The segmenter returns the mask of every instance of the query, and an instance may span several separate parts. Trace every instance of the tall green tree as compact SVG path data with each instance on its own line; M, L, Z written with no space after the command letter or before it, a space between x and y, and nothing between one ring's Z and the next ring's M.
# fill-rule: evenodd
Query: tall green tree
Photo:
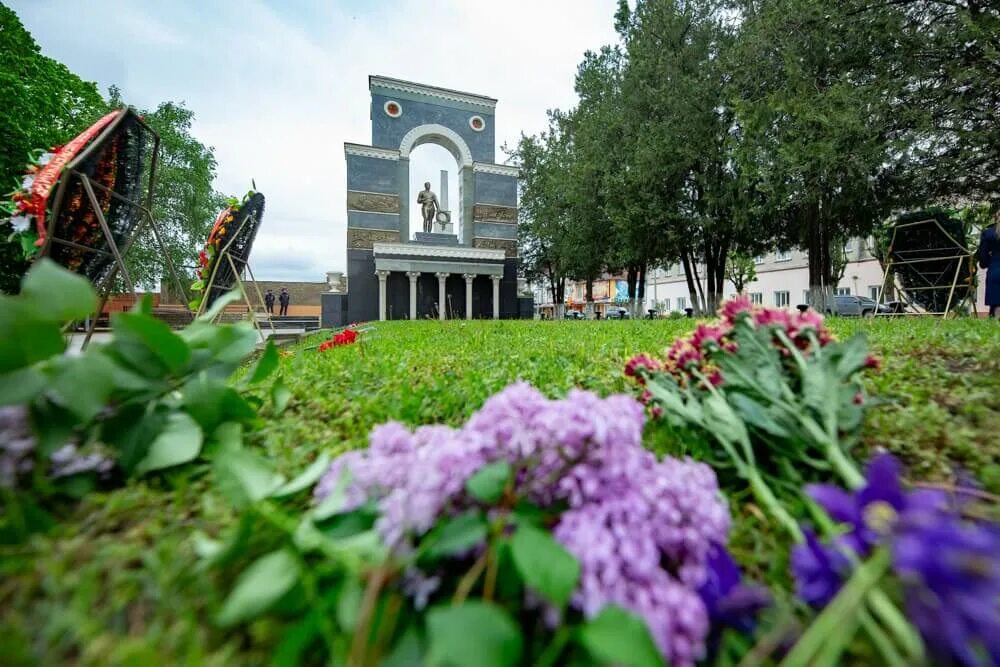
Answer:
M585 297L588 311L592 311L594 282L614 263L612 256L619 226L614 223L622 214L625 193L622 189L620 176L626 165L627 149L621 95L621 84L625 63L624 54L617 48L604 47L600 52L588 52L579 67L576 80L576 90L580 98L579 105L567 116L572 146L568 190L571 212L571 223L567 236L568 260L575 279L585 283Z
M531 136L522 135L516 147L507 151L520 170L519 223L520 269L527 282L545 282L550 292L557 317L561 316L564 303L566 282L571 272L567 242L571 216L571 207L568 199L570 163L570 140L565 115L556 110L549 112L549 127L547 131Z
M774 221L779 245L801 247L809 253L810 304L824 309L830 304L838 276L836 249L849 237L867 235L894 207L893 190L899 188L900 164L908 144L893 105L896 83L886 76L885 39L898 33L898 26L859 21L853 2L817 3L806 0L756 0L745 2L736 56L743 66L736 71L740 96L732 101L745 136L736 159L743 173L757 183L764 195L763 214Z
M749 205L755 181L743 177L740 164L733 159L742 135L729 99L732 93L731 50L734 29L720 1L638 0L633 7L621 1L615 22L628 54L628 70L625 80L625 108L632 131L634 149L629 174L634 183L633 194L642 203L641 215L633 217L633 230L656 220L656 231L647 229L638 236L659 236L656 259L679 260L685 269L692 306L699 312L713 311L724 296L726 257L736 247L747 248L767 242Z
M39 47L13 11L0 3L0 97L3 101L0 105L0 194L8 193L19 187L30 152L64 143L84 129L106 111L107 106L94 83L84 81L60 63L41 54ZM19 288L20 278L27 269L27 263L22 258L19 244L6 242L13 230L8 222L0 220L0 292L15 293Z

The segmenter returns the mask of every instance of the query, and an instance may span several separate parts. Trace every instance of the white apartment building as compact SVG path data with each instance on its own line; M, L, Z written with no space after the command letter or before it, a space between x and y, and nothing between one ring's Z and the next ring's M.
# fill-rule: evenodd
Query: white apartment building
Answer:
M744 287L755 304L782 307L794 307L808 302L809 283L808 256L805 251L770 252L755 258L756 279ZM843 277L835 289L836 294L857 295L877 299L884 278L880 263L873 255L864 239L852 239L845 248L848 260ZM684 311L689 305L689 292L682 265L678 264L648 273L645 293L647 308L655 308L663 312ZM727 280L725 293L726 298L736 295L736 288Z

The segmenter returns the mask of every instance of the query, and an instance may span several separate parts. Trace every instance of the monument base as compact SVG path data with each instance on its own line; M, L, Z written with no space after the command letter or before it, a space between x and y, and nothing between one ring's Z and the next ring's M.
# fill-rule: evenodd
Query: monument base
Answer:
M422 232L414 232L414 243L448 246L459 246L459 241L457 235L453 234L430 232L432 233Z

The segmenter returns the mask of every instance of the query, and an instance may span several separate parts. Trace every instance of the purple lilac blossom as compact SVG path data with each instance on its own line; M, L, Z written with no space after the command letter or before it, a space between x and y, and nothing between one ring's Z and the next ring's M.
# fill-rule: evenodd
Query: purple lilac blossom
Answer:
M730 519L713 471L703 463L666 458L661 461L642 447L643 406L627 395L601 398L590 392L572 390L564 400L549 400L528 384L516 383L492 397L459 430L437 425L422 427L412 432L393 422L373 429L368 450L341 455L315 488L317 500L325 498L341 481L345 469L350 473L347 510L374 499L380 515L375 525L386 544L404 551L412 547L411 540L429 530L440 516L455 514L476 503L465 491L465 482L487 463L506 459L515 469L515 492L541 507L566 506L552 533L581 564L581 581L570 603L591 618L608 604L617 604L642 616L663 653L674 665L692 665L704 655L704 642L709 630L709 617L696 589L706 580L708 559L713 545L726 543ZM415 578L413 586L426 592Z
M31 471L33 466L33 459L36 440L31 430L26 409L20 406L0 407L0 488L15 488L18 477Z
M28 411L24 406L0 406L0 488L16 488L18 479L34 470L35 451L37 442L29 422ZM49 458L50 466L48 473L54 479L93 471L104 476L114 468L114 461L97 452L82 454L74 444L68 443L52 453Z

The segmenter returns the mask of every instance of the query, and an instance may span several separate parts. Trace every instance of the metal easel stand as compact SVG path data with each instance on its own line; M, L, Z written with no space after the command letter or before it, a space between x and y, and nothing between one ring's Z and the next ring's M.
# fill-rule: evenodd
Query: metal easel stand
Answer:
M215 286L215 281L218 275L218 270L223 261L227 262L232 271L242 297L241 301L246 307L248 316L259 336L262 344L266 343L267 337L259 323L256 310L251 300L243 280L230 251L230 247L239 236L244 226L251 220L253 216L247 216L220 251L216 258L211 275L203 288L203 297L195 314L196 318L204 314L207 308L208 298ZM271 315L264 306L264 299L247 259L243 264L253 283L257 298L257 303L264 315L272 336L276 335L276 330ZM219 321L223 315L225 308L213 317L213 321Z
M888 284L891 283L900 299L909 308L917 310L917 312L909 312L881 314L876 310L875 316L898 315L929 315L942 317L957 316L952 307L963 260L972 261L972 253L949 234L935 218L923 221L916 221L895 226L887 254L888 260L885 267L883 280L877 295L877 303L881 303ZM962 251L955 254L930 257L919 257L911 259L902 256L898 261L894 249L898 230L914 226L924 225L931 222ZM920 271L915 272L925 284L921 286L904 288L897 280L893 267L931 262L947 261L955 259L956 267L950 286L942 286L934 284ZM925 311L907 296L908 292L941 290L948 289L948 297L943 311ZM978 310L975 304L975 290L969 290L964 298L954 303L956 307L971 299L972 314L978 317ZM955 249L942 249L935 250L956 253Z
M120 273L129 293L134 295L134 284L128 271L124 258L135 241L148 225L156 240L175 287L179 289L181 295L187 295L159 232L158 225L147 207L126 198L113 190L91 180L89 176L76 170L67 171L60 189L61 195L66 182L74 175L78 176L86 194L107 244L108 251L57 237L54 232L59 210L54 208L48 226L46 241L38 255L38 259L50 255L52 244L68 246L86 252L113 258L114 266L99 286L95 285L99 298L98 308L87 324L81 349L86 349L96 328L98 320L113 290L116 276ZM138 211L140 220L129 236L122 248L118 247L97 198L95 187L107 193L113 198ZM72 338L76 322L69 322L63 330Z

